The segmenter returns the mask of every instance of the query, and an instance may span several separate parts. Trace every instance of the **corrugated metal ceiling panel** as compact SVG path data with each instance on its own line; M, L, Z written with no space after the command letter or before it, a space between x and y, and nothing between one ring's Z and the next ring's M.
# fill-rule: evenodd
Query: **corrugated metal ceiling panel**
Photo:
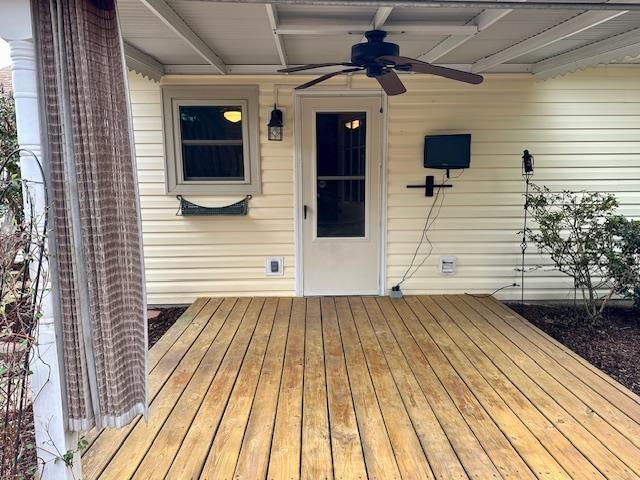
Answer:
M630 12L623 15L591 28L539 50L513 60L514 63L535 63L560 54L589 44L593 42L626 32L640 26L640 12Z
M278 5L277 8L279 17L281 21L294 22L304 19L309 20L334 21L337 23L347 23L351 22L368 24L372 22L377 9L374 7L360 7L344 6L346 7L332 6L300 5Z
M272 36L265 5L259 4L241 4L172 0L171 5L174 9L191 27L194 32L203 40L228 64L279 64L279 59Z
M170 5L201 39L229 65L272 65L280 63L265 5L168 0ZM580 14L578 11L542 10L515 10L492 26L439 59L438 64L469 64L505 49ZM138 0L118 0L123 33L126 41L165 64L189 64L202 65L206 63L184 40L177 35ZM281 35L290 64L349 60L351 46L362 38L360 33L329 35ZM289 5L277 5L278 15L280 23L309 25L326 23L341 24L351 23L365 25L371 24L376 12L376 7ZM640 26L640 12L630 13L510 61L517 64L533 63ZM464 25L482 12L478 9L448 8L394 8L387 23L442 23ZM400 44L402 55L417 57L427 52L446 38L412 33L392 33L387 39Z
M581 12L552 10L546 11L539 11L521 10L511 12L510 14L457 49L441 58L438 62L455 64L460 63L473 63L480 59L505 49L575 16Z
M178 38L163 22L154 15L138 0L120 0L118 3L118 9L123 36L127 38Z
M478 9L456 8L418 8L397 8L393 10L388 19L388 22L402 23L415 22L441 22L446 23L453 22L462 25L469 21L479 14L482 10Z
M290 64L320 63L329 62L344 62L350 60L350 51L351 45L358 42L362 36L358 35L337 35L325 36L303 35L288 35L283 37Z
M163 64L197 64L203 62L202 58L196 53L165 24L138 0L119 0L118 7L123 36L126 42L154 57Z

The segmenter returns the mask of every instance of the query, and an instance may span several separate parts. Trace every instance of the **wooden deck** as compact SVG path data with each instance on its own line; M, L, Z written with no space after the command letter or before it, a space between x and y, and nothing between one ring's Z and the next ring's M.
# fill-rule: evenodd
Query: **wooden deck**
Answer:
M367 297L198 299L149 352L150 421L137 421L127 428L88 435L92 443L82 459L86 479L170 478L237 479L464 479L640 479L640 398L550 338L495 300L468 296L426 296L395 300Z

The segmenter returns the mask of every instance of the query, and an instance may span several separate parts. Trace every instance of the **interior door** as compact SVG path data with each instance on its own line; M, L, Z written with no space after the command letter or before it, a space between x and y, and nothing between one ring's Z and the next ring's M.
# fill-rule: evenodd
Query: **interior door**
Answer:
M302 181L302 249L303 291L304 295L378 294L380 290L380 218L381 126L380 97L303 97L301 101L302 129L301 155Z

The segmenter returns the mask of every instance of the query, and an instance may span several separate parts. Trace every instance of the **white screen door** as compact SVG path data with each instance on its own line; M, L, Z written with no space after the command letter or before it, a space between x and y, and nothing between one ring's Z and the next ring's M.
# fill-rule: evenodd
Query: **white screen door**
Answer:
M308 295L377 294L380 290L380 209L381 127L380 97L303 97L301 101L302 129L301 155L302 181L302 222L303 294Z

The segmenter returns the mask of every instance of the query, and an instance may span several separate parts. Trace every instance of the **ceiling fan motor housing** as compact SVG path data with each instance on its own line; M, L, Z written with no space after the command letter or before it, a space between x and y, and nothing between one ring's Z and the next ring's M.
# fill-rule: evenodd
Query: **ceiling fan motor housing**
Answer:
M399 56L399 45L392 43L383 41L387 34L386 32L379 30L373 30L365 33L365 37L367 38L367 42L353 45L351 51L351 62L357 65L365 67L367 76L374 77L381 75L384 72L382 66L376 62L377 58L383 56Z

